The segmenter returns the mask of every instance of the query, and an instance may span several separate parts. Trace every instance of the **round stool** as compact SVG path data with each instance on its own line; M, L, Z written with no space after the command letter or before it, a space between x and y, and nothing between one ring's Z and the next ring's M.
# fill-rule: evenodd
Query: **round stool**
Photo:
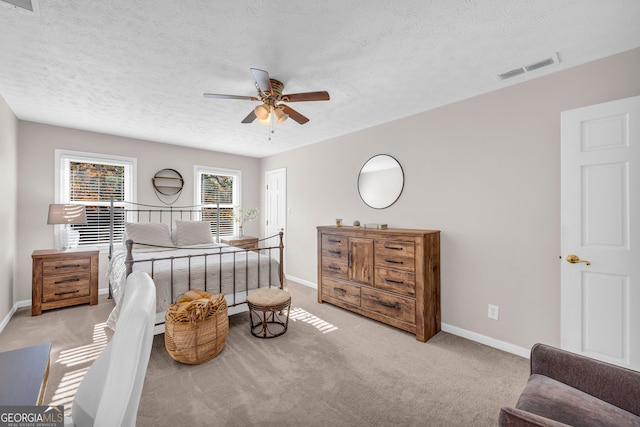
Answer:
M247 298L247 302L249 308L251 332L253 336L261 338L270 338L277 337L284 334L287 330L290 310L291 298L290 294L286 291L276 288L260 288L249 294ZM283 312L286 308L286 314Z

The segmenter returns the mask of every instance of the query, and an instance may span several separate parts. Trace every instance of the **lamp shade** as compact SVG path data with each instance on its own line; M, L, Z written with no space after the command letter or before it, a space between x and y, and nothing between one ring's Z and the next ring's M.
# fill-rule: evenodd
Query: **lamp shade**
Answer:
M276 122L279 124L283 123L284 121L288 119L289 115L284 112L282 108L276 108L274 111L274 115L276 119Z
M49 206L48 219L47 224L87 224L87 220L85 206L80 204L50 204Z
M270 108L267 104L262 104L254 108L254 113L258 119L262 120L266 120L269 117L270 113Z

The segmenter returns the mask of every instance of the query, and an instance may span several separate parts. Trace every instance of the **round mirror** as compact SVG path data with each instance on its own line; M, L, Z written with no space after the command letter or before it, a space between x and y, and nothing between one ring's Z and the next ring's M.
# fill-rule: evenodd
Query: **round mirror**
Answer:
M358 178L358 189L360 196L367 206L377 209L387 208L397 201L402 192L404 184L404 174L401 166L397 160L391 156L382 154L371 158L365 163L360 171Z

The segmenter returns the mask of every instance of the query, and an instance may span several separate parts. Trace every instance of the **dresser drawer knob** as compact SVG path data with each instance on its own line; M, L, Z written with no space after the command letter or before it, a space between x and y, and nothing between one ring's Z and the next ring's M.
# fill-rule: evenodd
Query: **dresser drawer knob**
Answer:
M398 303L388 303L383 301L377 300L376 303L383 306L390 308L398 309Z
M405 283L403 281L395 280L387 278L385 278L385 281L389 283L401 284Z
M69 283L81 281L80 280L79 278L72 278L74 279L70 279L58 281L57 281L53 283L57 285L60 284Z
M341 251L329 250L328 252L332 254L340 255L341 253Z
M396 264L401 264L405 263L403 261L399 261L387 259L385 259L386 264L387 263Z
M335 287L333 289L334 291L343 294L341 295L345 295L348 292L344 289Z
M385 249L396 250L403 250L403 248L401 247L397 247L385 245L384 247Z
M332 265L328 265L330 266L327 266L327 268L333 271L340 271L340 268Z
M328 242L333 243L341 243L341 240L332 239L328 239Z

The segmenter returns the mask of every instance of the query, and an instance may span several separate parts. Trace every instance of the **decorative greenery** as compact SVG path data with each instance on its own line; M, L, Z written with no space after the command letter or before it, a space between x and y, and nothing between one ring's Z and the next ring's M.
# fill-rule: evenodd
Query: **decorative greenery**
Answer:
M234 221L240 224L240 227L243 227L244 222L248 222L256 218L259 212L259 210L255 208L251 208L246 210L241 209L237 209L234 215Z

